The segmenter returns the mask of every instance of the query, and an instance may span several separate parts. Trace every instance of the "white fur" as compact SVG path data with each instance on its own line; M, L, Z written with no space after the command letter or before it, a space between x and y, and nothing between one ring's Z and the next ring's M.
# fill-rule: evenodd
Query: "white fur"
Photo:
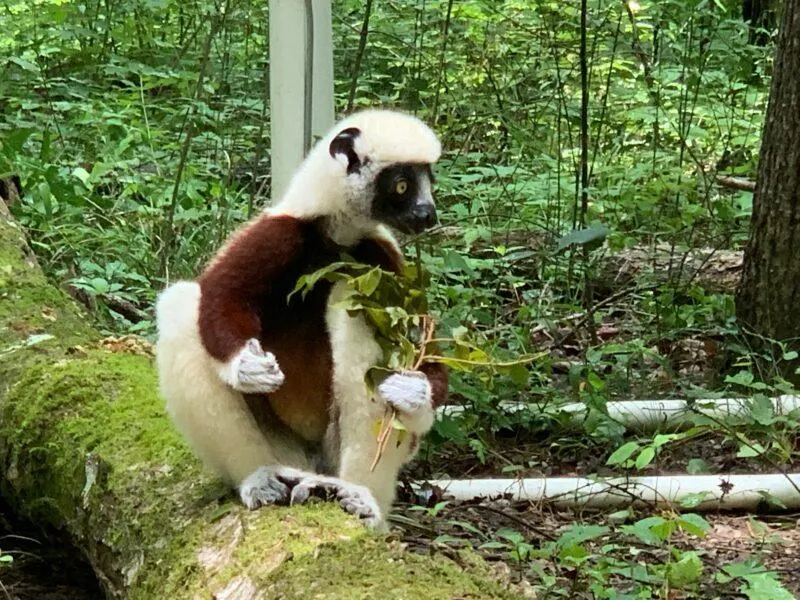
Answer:
M156 358L161 395L166 399L167 410L173 421L205 463L233 485L237 485L261 466L280 464L313 471L313 465L299 444L278 431L271 433L274 439L268 440L253 417L241 394L224 383L218 374L223 365L209 356L201 342L197 323L200 294L199 284L192 282L178 282L165 290L158 299L156 310L159 335L156 347Z
M371 330L362 317L351 317L342 309L330 305L341 299L345 288L337 284L332 292L326 316L334 360L333 388L339 411L339 455L331 457L341 479L315 475L313 462L296 439L288 437L284 430L264 431L257 424L240 393L230 387L218 375L225 365L211 358L202 345L197 324L200 293L199 285L193 282L177 282L159 296L156 310L159 335L156 352L161 394L166 399L168 412L175 424L206 464L239 489L244 504L252 508L285 500L280 481L289 479L303 484L298 492L291 492L293 498L317 487L335 487L337 497L345 510L360 517L367 525L381 527L394 499L397 475L402 465L413 456L410 435L398 446L395 432L374 472L369 470L378 445L372 425L385 415L386 401L369 395L363 378L367 370L380 359L381 353ZM395 382L409 393L395 394L384 388L399 406L409 409L420 402L422 389L429 408L429 384L419 385L418 375L403 375ZM421 434L431 425L413 426L414 416L427 415L427 409L419 406L417 411L409 410L407 429ZM276 466L278 471L265 474L264 466ZM404 378L415 379L416 385L403 385Z
M375 365L381 358L381 351L372 331L362 316L349 316L347 311L334 305L346 294L346 287L341 283L337 283L331 292L326 317L334 361L333 390L339 409L338 420L341 452L339 456L338 473L343 480L366 486L376 498L383 515L388 514L395 496L397 476L402 465L413 456L411 436L406 435L402 443L398 444L398 432L392 432L392 437L374 471L369 471L378 447L373 425L382 419L386 412L386 404L382 399L372 396L367 389L364 378L369 368Z
M233 358L222 366L219 373L221 378L233 388L243 393L270 393L275 391L283 384L285 377L279 366L274 354L263 350L258 339L252 338L245 345Z

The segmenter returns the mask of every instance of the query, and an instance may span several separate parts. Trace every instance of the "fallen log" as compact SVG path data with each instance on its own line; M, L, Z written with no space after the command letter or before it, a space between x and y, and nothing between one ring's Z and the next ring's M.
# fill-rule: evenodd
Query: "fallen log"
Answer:
M637 281L641 282L645 281L662 285L668 284L678 288L692 284L698 284L710 293L734 293L740 279L744 253L740 251L700 248L680 251L667 244L658 244L653 246L635 246L605 257L599 267L595 284L598 291L608 294L627 287Z
M743 260L743 251L703 247L684 249L677 248L665 243L635 245L617 252L603 255L597 261L593 284L594 291L599 300L625 289L636 283L651 283L657 285L668 285L678 288L691 284L697 284L711 293L734 294L740 278ZM488 241L478 240L473 242L474 253L497 257L494 247L500 244L514 249L509 267L518 273L535 277L540 263L546 255L555 251L556 243L547 232L512 229L497 234ZM433 235L445 240L455 241L464 236L464 229L456 226L447 226L436 229ZM520 250L528 253L519 254Z
M734 189L740 191L754 192L756 187L756 182L752 180L740 177L726 176L719 175L716 179L718 185L731 189Z
M244 510L221 483L205 472L165 417L149 355L137 346L98 344L99 336L80 307L69 296L48 283L28 249L23 234L0 201L0 456L3 469L0 492L14 511L40 525L58 528L85 554L108 598L210 598L233 600L265 598L519 598L515 589L493 579L487 566L470 553L460 555L459 563L440 555L424 556L406 553L402 544L369 532L333 504L270 508L252 512Z

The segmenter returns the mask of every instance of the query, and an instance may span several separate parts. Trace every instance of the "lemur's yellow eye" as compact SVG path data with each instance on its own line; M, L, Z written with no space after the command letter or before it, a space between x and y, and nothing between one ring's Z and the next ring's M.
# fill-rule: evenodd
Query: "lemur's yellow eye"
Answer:
M408 183L407 181L403 179L404 180L399 180L395 185L395 191L398 195L402 195L403 194L407 191L408 187Z

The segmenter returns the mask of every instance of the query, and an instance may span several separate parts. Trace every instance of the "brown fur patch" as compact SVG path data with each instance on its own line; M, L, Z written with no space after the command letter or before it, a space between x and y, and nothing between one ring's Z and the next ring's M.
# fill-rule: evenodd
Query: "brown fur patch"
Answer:
M302 300L299 294L286 301L298 278L338 259L340 249L322 232L320 222L299 220L288 216L271 216L263 215L234 235L200 277L201 295L199 323L201 339L208 352L219 361L229 361L251 337L259 338L265 350L273 352L286 378L284 384L275 392L263 398L278 418L307 441L321 442L328 424L332 390L332 356L325 320L326 307L331 285L322 281ZM397 272L402 270L403 258L389 240L363 239L351 251L357 260ZM258 396L249 398L251 408L258 400ZM254 410L255 417L267 412Z

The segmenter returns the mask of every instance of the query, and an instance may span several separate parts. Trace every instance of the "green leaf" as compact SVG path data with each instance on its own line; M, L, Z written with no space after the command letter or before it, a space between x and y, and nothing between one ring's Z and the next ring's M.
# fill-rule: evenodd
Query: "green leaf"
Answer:
M0 148L12 150L15 155L21 152L24 145L32 133L36 130L32 128L20 128L5 134L0 144ZM13 159L15 156L7 154L9 159Z
M593 540L606 534L610 531L609 527L598 525L570 525L567 529L556 541L557 546L564 547L577 545L587 541Z
M92 278L89 282L93 291L97 294L103 294L109 291L110 286L108 281L102 278Z
M672 534L677 528L677 523L673 520L669 520L665 519L662 523L655 525L650 528L653 533L663 541L665 541L670 538Z
M451 329L451 336L456 340L464 340L468 334L468 329L463 326L459 326Z
M523 543L525 539L523 535L519 532L515 530L506 528L500 528L495 534L497 537L505 539L515 544Z
M754 380L754 376L752 372L747 370L742 370L744 371L740 371L734 375L727 376L725 380L726 383L732 383L746 387L750 387Z
M515 384L519 386L523 386L528 382L529 376L529 372L525 365L520 363L517 363L501 369L504 374L508 375Z
M693 513L684 513L678 519L678 524L682 529L691 534L701 538L705 537L706 533L710 528L710 524L700 515Z
M40 69L39 69L38 65L21 57L17 56L11 56L8 60L18 66L24 70L29 72L38 73Z
M477 276L473 268L469 265L464 257L460 253L451 250L444 255L444 265L446 270L453 272L462 272L467 274L472 277Z
M739 458L747 458L756 457L762 455L766 451L764 447L759 443L755 442L751 442L747 444L743 443L740 444L739 449L736 456Z
M752 399L750 410L751 417L758 423L762 425L770 425L775 422L774 407L771 399L762 394L756 394Z
M760 574L745 575L744 577L746 584L742 586L741 591L749 600L795 600L795 596L785 589L781 583L776 578L775 573L758 573Z
M682 498L679 505L683 508L689 509L694 508L708 499L712 498L713 494L709 491L700 492L689 494Z
M568 247L573 245L582 246L587 246L590 250L596 248L603 242L610 232L608 228L602 225L595 225L590 227L582 229L574 230L561 237L557 242L557 251L561 251Z
M484 543L479 546L479 549L507 549L508 545L504 543L496 541L490 541Z
M589 552L583 546L576 544L572 544L562 548L559 552L558 555L559 560L563 561L568 560L574 563L580 563L589 556Z
M670 442L684 437L684 435L676 433L674 434L657 434L653 439L653 447L657 449L660 448Z
M633 535L645 543L651 545L659 545L665 539L654 532L654 528L661 526L667 521L663 517L657 516L652 516L638 521L632 525L626 525L621 528L627 534Z
M83 167L78 167L73 170L72 175L79 179L84 185L88 187L88 183L91 176Z
M685 552L681 558L676 562L672 563L669 568L668 579L670 585L676 588L681 588L687 585L697 582L701 577L703 570L703 564L696 552Z
M605 383L601 377L596 373L594 371L590 371L587 376L587 381L594 391L602 391L605 387Z
M382 271L378 268L375 268L354 280L354 284L357 290L362 294L368 297L373 295L379 284L380 284Z
M524 467L521 465L506 465L501 469L501 473L505 474L510 473L519 472L524 470Z
M727 583L736 578L743 578L748 575L758 574L764 572L764 567L757 559L751 558L743 562L738 562L726 564L722 568L722 572L715 574L715 580L719 583Z
M451 440L461 444L466 438L465 432L459 418L448 417L446 418L438 419L434 422L433 431L444 440Z
M701 473L707 473L711 471L710 467L706 461L702 459L698 458L693 458L688 461L687 466L687 474L693 475Z
M641 447L636 441L632 441L626 443L613 452L606 462L607 465L620 465L628 461L633 454Z
M638 471L649 465L655 457L656 451L653 446L648 446L643 448L641 452L638 456L635 461L635 467Z
M767 504L773 507L783 510L787 510L787 506L776 496L767 491L761 491L758 492L760 496L764 499Z
M473 534L478 538L484 538L485 536L483 532L472 524L468 522L452 520L448 522L452 525L459 527Z

